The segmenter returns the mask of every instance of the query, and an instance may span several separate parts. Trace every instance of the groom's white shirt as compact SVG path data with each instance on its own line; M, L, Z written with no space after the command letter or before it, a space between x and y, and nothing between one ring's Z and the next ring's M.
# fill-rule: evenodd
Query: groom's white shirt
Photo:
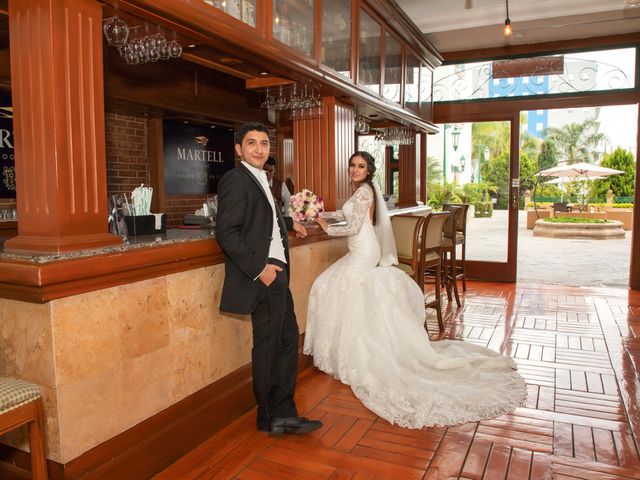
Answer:
M275 209L275 202L268 183L266 171L257 168L244 161L240 161L257 179L262 187L271 207L273 216L273 227L271 237L271 241L268 254L269 258L274 258L287 264L284 248L278 223L277 215Z

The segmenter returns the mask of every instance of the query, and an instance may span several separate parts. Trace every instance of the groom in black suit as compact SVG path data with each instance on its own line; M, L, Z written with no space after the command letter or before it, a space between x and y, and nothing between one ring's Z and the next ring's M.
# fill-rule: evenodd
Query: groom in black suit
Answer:
M218 207L216 223L216 237L225 255L225 277L220 307L221 311L239 314L251 314L253 330L252 364L254 393L258 404L257 415L257 429L275 435L286 433L308 433L321 427L321 422L299 417L294 401L299 333L289 283L290 274L287 230L294 230L299 237L307 236L304 226L281 214L280 209L275 206L263 166L269 155L270 147L268 131L262 123L248 122L236 133L235 150L242 160L240 165L223 176L218 186Z

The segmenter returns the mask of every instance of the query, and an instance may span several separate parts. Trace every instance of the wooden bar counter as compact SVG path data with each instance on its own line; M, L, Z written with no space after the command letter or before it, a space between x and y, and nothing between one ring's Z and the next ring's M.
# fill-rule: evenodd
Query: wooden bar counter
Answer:
M251 323L248 316L223 315L218 308L224 272L223 256L212 234L206 230L171 230L165 235L139 237L121 246L56 255L0 255L0 309L0 375L24 379L41 385L45 405L47 454L51 478L80 478L87 472L102 472L94 478L112 478L127 471L125 478L144 478L175 460L220 427L253 406L250 383ZM316 276L346 252L345 238L330 239L316 226L311 226L308 239L291 239L291 286L301 333L305 329L308 292ZM0 457L4 461L21 463L20 451L2 447ZM27 451L24 435L2 437L5 442ZM161 432L170 433L169 438L163 440ZM148 452L163 452L159 457Z
M173 229L164 234L130 237L123 245L58 254L36 255L0 253L0 375L23 379L41 385L45 407L47 455L51 479L100 478L145 478L165 467L232 420L254 406L250 365L252 343L251 324L249 316L224 315L218 308L224 274L223 256L211 230ZM291 238L291 287L301 334L305 331L308 294L316 277L346 252L346 238L328 238L317 225L312 225L306 239ZM13 447L0 446L0 478L9 478L1 463L27 464L25 432L3 436L2 442ZM428 206L391 210L390 214L425 212ZM300 363L302 369L309 364L308 358Z

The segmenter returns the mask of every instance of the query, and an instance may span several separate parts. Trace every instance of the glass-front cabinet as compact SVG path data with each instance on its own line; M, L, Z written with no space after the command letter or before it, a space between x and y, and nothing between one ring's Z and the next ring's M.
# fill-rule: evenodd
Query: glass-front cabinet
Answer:
M433 73L430 67L423 63L420 70L420 115L422 119L431 122L433 119L432 84L433 80Z
M360 14L359 37L358 81L360 85L380 95L381 71L381 25L375 20L365 11L361 9Z
M428 64L430 52L409 51L402 30L393 30L376 11L370 10L365 0L356 2L347 0L199 0L255 29L255 34L268 43L274 40L291 48L308 58L310 65L315 68L321 66L345 78L357 82L358 86L389 102L397 103L427 121L432 121L433 68ZM271 19L267 22L258 24L258 18L262 19L264 14ZM360 15L354 23L354 11Z
M405 88L404 97L404 106L415 113L419 113L420 70L420 63L413 53L408 53L406 57L407 58L406 63Z
M273 0L273 13L272 32L273 38L288 46L293 48L308 56L313 56L314 46L314 31L315 23L314 12L315 0Z
M399 103L401 102L402 62L402 44L391 34L385 31L384 42L384 77L383 96L387 99Z
M347 77L351 77L351 22L352 10L351 3L344 0L322 0L322 45L320 58L320 62L326 66Z
M257 21L257 6L256 4L258 0L204 0L204 2L255 28Z

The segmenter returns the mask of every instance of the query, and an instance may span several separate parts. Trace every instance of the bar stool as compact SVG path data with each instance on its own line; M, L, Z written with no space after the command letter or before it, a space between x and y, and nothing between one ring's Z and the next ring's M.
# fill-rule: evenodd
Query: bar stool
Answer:
M441 306L441 268L443 233L443 228L450 214L449 212L441 212L437 213L432 213L427 216L424 223L420 250L422 255L423 273L423 286L428 277L434 277L435 291L435 298L433 301L424 303L426 308L435 308L440 332L444 331Z
M443 271L448 300L451 301L452 296L451 291L453 290L457 306L460 307L461 303L457 287L456 258L456 246L463 240L456 235L457 231L458 218L463 212L463 208L459 206L455 206L450 204L445 204L442 211L447 211L451 214L447 219L443 231L442 255Z
M44 480L48 478L47 473L46 460L44 448L43 421L43 406L39 387L32 383L10 378L0 377L0 436L25 424L29 424L29 438L32 480Z
M449 206L454 206L462 208L463 212L457 217L456 226L456 244L461 246L461 255L455 265L456 269L456 277L462 280L463 291L467 291L466 284L466 275L465 271L466 259L466 230L469 207L469 204L443 204L443 211L447 210Z

